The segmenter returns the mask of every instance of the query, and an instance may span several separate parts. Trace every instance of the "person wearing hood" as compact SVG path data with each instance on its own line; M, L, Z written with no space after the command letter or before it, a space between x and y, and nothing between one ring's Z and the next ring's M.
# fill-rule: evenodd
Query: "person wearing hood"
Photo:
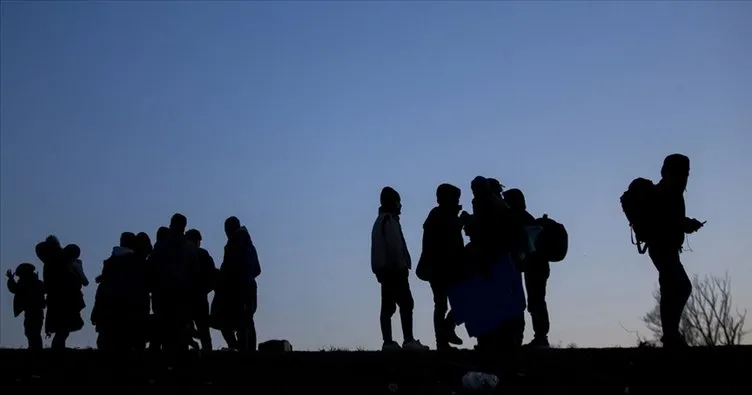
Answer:
M409 283L409 272L411 268L411 258L402 231L400 222L401 208L401 199L399 193L391 187L383 187L380 196L380 205L377 217L373 226L371 238L371 268L381 286L381 298L380 323L383 341L382 350L400 350L399 344L393 340L391 320L399 305L404 342L401 348L414 350L424 350L429 349L413 336L413 314L414 302Z
M531 317L534 334L534 339L526 346L545 348L549 347L548 335L550 327L549 315L547 310L546 295L547 282L550 275L550 263L539 254L534 253L524 259L524 281L527 298L527 309ZM536 218L528 212L524 195L521 189L508 189L503 194L504 198L514 212L521 220L525 226L536 226Z
M451 349L450 344L461 345L462 341L455 332L455 323L449 310L447 292L452 282L456 280L463 260L464 248L464 240L462 236L462 223L459 216L462 206L460 205L461 191L458 187L446 183L438 186L436 193L438 206L432 209L423 225L422 253L416 271L419 278L429 282L433 294L434 306L434 314L433 319L437 350Z
M657 236L648 244L648 254L659 274L660 313L663 335L661 339L664 347L686 347L687 343L679 329L680 319L687 301L691 295L692 285L680 258L685 235L698 231L705 224L696 219L687 217L684 194L687 187L690 170L690 161L687 156L680 154L673 154L665 157L661 171L661 179L656 186L657 198L656 218L654 220Z
M169 227L169 233L165 234L160 238L157 234L157 241L153 251L148 258L148 265L154 276L149 280L153 286L152 293L152 307L154 312L158 337L157 341L165 350L172 351L188 350L189 331L192 321L192 307L190 302L197 288L199 271L199 261L197 248L187 240L184 234L187 226L187 218L178 212L172 216Z
M91 321L98 333L97 346L100 350L129 349L137 346L137 337L138 325L143 323L143 317L138 317L137 301L138 286L134 283L138 267L138 259L134 249L136 245L136 236L130 232L125 232L121 234L119 245L113 247L111 256L104 261L101 275L97 278L99 284L96 291L94 304L91 314Z
M30 263L22 263L16 268L15 273L9 269L6 274L7 278L7 286L10 293L14 294L13 309L14 316L18 317L22 313L24 313L24 333L28 342L28 348L39 350L43 348L42 337L41 335L43 324L45 304L45 292L43 282L39 279L34 266ZM18 277L17 282L15 277Z
M212 306L212 326L220 330L229 348L245 351L255 351L257 344L256 331L254 317L257 307L257 277L262 273L256 249L246 227L241 225L240 221L237 217L233 216L226 219L224 226L227 242L224 249L224 258L219 270L219 278Z

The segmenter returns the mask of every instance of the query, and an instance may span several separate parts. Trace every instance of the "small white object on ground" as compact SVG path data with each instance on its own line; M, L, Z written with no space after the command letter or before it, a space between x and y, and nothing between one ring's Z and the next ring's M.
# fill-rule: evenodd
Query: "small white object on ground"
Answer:
M499 378L495 375L479 372L472 371L465 374L462 378L462 385L465 390L472 391L479 391L487 389L491 390L495 389L499 382Z

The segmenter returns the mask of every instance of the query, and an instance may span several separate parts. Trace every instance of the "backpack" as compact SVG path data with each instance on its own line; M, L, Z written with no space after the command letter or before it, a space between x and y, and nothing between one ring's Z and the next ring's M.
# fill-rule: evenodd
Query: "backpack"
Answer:
M630 235L632 244L636 246L639 254L644 254L653 236L652 233L654 228L653 220L655 212L656 185L651 180L643 178L635 178L629 185L627 190L621 195L620 200L621 206L630 226Z
M536 219L536 225L542 227L542 231L536 240L536 250L541 251L543 257L550 262L559 262L564 260L568 251L568 233L564 225L548 217L545 213L543 217Z

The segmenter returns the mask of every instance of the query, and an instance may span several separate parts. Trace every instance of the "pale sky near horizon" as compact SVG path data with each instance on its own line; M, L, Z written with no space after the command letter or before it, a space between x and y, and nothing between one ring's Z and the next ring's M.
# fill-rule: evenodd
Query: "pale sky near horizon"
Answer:
M494 176L526 192L530 212L549 215L566 225L571 235L568 260L553 266L548 291L552 341L594 347L635 344L635 338L621 326L647 334L638 318L651 308L657 275L648 258L636 253L617 199L634 176L657 178L663 156L679 151L692 157L692 174L686 195L688 214L709 222L691 241L693 251L682 254L688 273L731 275L736 306L752 309L750 170L752 166L752 2L211 2L2 2L0 29L0 267L3 271L27 260L41 269L33 245L51 233L82 248L86 274L93 280L122 231L147 231L151 236L178 211L204 234L204 245L219 264L224 242L223 219L235 214L249 227L262 263L257 320L259 340L288 338L296 349L380 347L378 286L370 270L370 234L382 186L390 184L403 194L403 229L415 262L420 255L421 225L435 201L434 188L443 181L462 187L464 206L470 207L469 184L475 175ZM412 276L417 337L433 347L431 292L427 284ZM12 298L3 284L0 294L0 347L25 347L22 319L12 317ZM96 333L88 322L95 286L86 287L85 329L71 336L70 346L94 346ZM398 317L394 318L395 338L401 340Z

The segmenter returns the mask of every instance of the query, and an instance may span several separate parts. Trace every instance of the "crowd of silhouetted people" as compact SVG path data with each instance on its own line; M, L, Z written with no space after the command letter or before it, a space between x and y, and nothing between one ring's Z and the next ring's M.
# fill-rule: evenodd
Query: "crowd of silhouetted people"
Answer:
M537 218L529 212L521 189L507 189L496 179L479 176L471 181L472 213L461 210L461 189L445 182L436 189L437 206L431 210L424 223L421 254L415 270L418 278L430 284L434 302L433 320L437 350L449 350L463 342L456 333L456 326L464 324L469 335L477 339L477 349L498 350L522 347L526 309L531 315L534 334L530 347L548 347L549 317L545 295L552 262L564 261L568 250L568 235L564 226L546 215ZM124 232L96 278L97 290L90 320L97 330L97 348L105 350L154 350L175 351L198 348L197 338L203 350L213 349L209 328L219 329L230 349L249 351L256 350L255 315L257 303L257 279L261 271L256 249L248 232L236 217L227 218L224 225L227 241L219 270L208 252L201 247L201 233L195 229L186 231L187 218L175 213L168 227L159 227L153 247L148 234ZM659 183L636 177L621 197L622 208L634 235L633 242L641 255L647 251L659 274L661 317L664 347L687 346L679 329L680 317L691 292L691 284L679 258L686 234L698 231L705 223L685 216L684 196L689 174L689 157L675 153L665 158ZM81 313L85 305L81 288L90 285L83 271L79 247L73 243L64 247L54 235L36 245L36 254L43 266L41 281L33 264L23 263L8 273L8 288L15 296L13 306L15 316L24 313L24 329L30 348L42 349L42 331L52 337L52 348L65 348L68 336L85 325ZM414 299L408 282L413 263L400 224L402 209L400 194L392 187L382 188L378 215L372 229L371 268L381 288L380 324L384 350L427 350L413 334ZM393 338L391 320L399 308L403 339L401 346ZM213 291L214 297L210 305L207 295ZM470 242L465 245L463 230Z
M194 338L200 341L202 350L212 349L210 327L220 330L229 348L246 351L256 349L256 333L254 319L257 303L257 278L261 271L256 249L247 230L236 217L229 217L223 224L227 238L222 262L218 270L209 253L201 247L201 233L195 229L186 231L187 219L181 214L174 214L168 227L159 227L153 246L149 234L124 232L111 254L103 263L101 274L96 277L97 289L90 320L96 329L98 350L153 350L176 351L199 347ZM31 263L22 263L16 270L7 272L9 290L15 295L13 307L15 316L24 313L24 329L30 349L42 349L42 331L52 338L52 349L65 348L68 335L83 328L84 322L81 313L85 305L82 288L90 284L83 272L79 246L72 244L63 247L57 237L50 236L36 246L36 254L43 266L41 281ZM212 290L216 294L210 306L207 296Z

